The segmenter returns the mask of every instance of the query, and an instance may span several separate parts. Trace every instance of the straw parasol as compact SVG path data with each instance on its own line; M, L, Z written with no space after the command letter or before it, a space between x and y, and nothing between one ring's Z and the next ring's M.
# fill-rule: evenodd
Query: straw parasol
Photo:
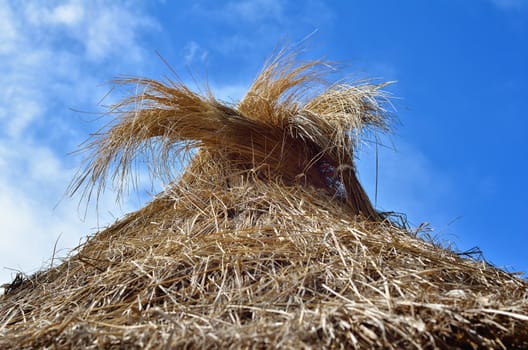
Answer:
M528 347L528 282L479 260L465 257L402 225L397 224L375 210L357 178L354 162L355 152L365 133L389 131L384 84L327 82L335 67L324 61L301 62L294 52L283 50L270 60L237 106L221 102L208 93L199 94L177 80L163 82L140 78L117 79L115 84L133 87L134 93L109 109L114 120L85 145L89 155L83 169L69 187L72 193L81 191L88 201L113 184L121 194L137 163L147 163L153 178L173 181L147 205L89 238L58 265L30 276L17 276L0 298L0 349L67 349L278 348L423 349L446 348L481 349L524 349ZM192 158L180 177L173 177L174 163L182 154Z

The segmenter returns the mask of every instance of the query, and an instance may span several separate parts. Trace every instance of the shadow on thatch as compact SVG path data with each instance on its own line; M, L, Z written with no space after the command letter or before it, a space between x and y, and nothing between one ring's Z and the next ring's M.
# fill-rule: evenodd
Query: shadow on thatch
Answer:
M121 186L139 155L151 161L153 176L167 177L176 152L194 147L200 149L178 182L169 187L144 208L129 215L89 239L60 265L11 284L0 300L0 348L122 348L155 349L184 348L431 348L526 348L528 344L528 285L524 280L421 239L389 221L375 211L355 175L353 152L364 129L387 130L386 116L380 104L382 84L334 85L324 89L319 84L330 67L322 62L296 63L292 56L282 54L268 64L238 106L225 106L210 96L201 96L176 81L166 85L147 79L125 79L116 83L137 84L139 93L115 106L116 123L94 137L88 148L94 152L71 190L83 189L87 198L103 189L107 178Z

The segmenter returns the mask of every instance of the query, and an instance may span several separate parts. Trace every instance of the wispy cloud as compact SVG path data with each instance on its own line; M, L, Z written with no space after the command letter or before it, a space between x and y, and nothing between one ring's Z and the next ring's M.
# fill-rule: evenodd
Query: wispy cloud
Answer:
M378 193L378 209L391 212L405 213L409 215L408 219L412 225L418 225L424 221L432 222L434 227L443 227L458 215L452 205L456 192L453 183L448 174L439 169L421 152L413 146L401 140L396 141L397 149L386 148L392 144L386 139L382 142L385 146L379 147L379 162L378 173L376 173L375 160L375 149L374 145L368 145L359 152L361 158L358 164L360 178L371 199L375 202L375 188L377 179Z
M519 10L524 9L528 7L528 1L526 0L491 0L492 3L500 9L510 11L515 10Z
M185 63L189 65L193 63L195 61L197 61L201 63L205 62L208 53L207 50L200 46L197 42L193 41L190 41L185 45L184 50L184 57Z
M43 266L51 257L55 242L57 242L57 257L61 257L78 244L81 238L96 231L98 226L110 223L133 208L127 203L121 208L115 204L113 196L109 194L103 196L99 203L101 211L97 212L92 208L85 213L77 204L77 199L62 198L66 186L74 174L75 169L64 162L55 152L45 145L19 143L13 144L2 140L0 144L0 167L2 171L0 175L0 219L2 223L0 253L0 284L9 280L13 275L13 269L31 273ZM61 203L54 207L62 199Z
M227 3L225 7L224 13L229 15L238 20L246 21L254 23L271 19L278 21L282 20L284 16L283 9L283 3L278 0L250 0L246 1L232 1Z
M129 59L139 60L141 50L137 41L139 29L156 26L155 22L140 13L135 13L132 6L126 6L123 2L109 3L99 1L91 2L85 2L77 0L73 0L66 3L56 5L52 2L46 3L26 3L21 19L28 28L23 31L32 30L36 32L46 33L46 35L56 39L60 37L64 40L73 40L83 48L85 56L94 61L100 61L110 56L122 55ZM55 43L55 47L60 47L60 43Z
M194 6L194 12L204 16L214 18L233 23L250 23L255 24L270 20L277 21L282 21L284 18L284 11L283 1L277 0L245 0L241 1L234 1L220 2L212 6L208 3L197 2Z
M118 2L109 7L95 2L71 1L67 3L58 5L54 2L39 3L27 2L12 7L13 2L0 2L0 11L3 17L0 33L0 51L2 58L0 82L2 87L2 93L0 97L0 118L8 137L20 136L28 126L45 113L53 103L61 99L70 102L86 101L91 97L74 93L88 90L83 84L94 87L98 82L94 81L92 70L104 70L110 63L116 66L135 64L141 64L141 45L138 39L138 32L143 28L156 26L147 16L131 12L129 8L119 8Z
M225 55L231 55L235 52L239 55L249 55L263 49L267 54L278 44L278 40L300 40L321 27L330 25L334 17L333 12L324 1L314 0L299 2L276 0L257 0L253 1L245 0L241 1L230 1L213 3L201 1L196 1L193 7L193 14L215 24L219 23L225 27L222 37L212 42L207 43L212 51L216 50Z
M108 88L96 86L116 73L116 67L124 67L133 72L143 65L143 51L139 33L146 30L156 30L156 23L131 2L86 2L82 1L38 2L0 1L0 96L0 219L3 223L0 233L0 285L13 275L6 267L32 272L51 256L53 245L60 234L59 248L73 248L81 237L94 231L98 224L107 224L133 207L126 202L121 210L115 203L112 194L101 197L98 214L94 209L87 212L86 220L82 222L84 212L78 210L76 200L64 199L55 209L76 169L75 158L66 156L86 135L83 127L67 108L87 106L92 109Z
M7 54L13 51L16 44L17 38L17 31L14 23L13 22L13 13L11 9L8 5L0 3L0 18L2 18L2 21L0 21L0 54Z

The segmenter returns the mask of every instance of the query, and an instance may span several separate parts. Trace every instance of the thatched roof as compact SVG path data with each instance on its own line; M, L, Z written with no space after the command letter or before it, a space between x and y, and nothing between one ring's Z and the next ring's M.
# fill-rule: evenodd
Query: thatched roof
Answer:
M168 177L176 152L198 146L199 151L181 177L144 208L129 215L89 239L58 266L14 281L0 299L0 349L46 348L131 348L146 349L201 348L466 348L523 349L528 347L528 282L484 262L463 257L391 222L376 212L356 178L353 152L365 130L387 130L380 84L322 85L328 66L322 62L297 63L293 56L282 53L268 64L238 106L224 105L209 95L201 96L178 82L161 83L145 79L125 79L117 82L137 85L139 93L115 106L116 122L95 136L87 147L93 151L84 170L72 186L72 190L84 189L87 197L103 189L108 178L120 186L137 160L150 162L153 176Z

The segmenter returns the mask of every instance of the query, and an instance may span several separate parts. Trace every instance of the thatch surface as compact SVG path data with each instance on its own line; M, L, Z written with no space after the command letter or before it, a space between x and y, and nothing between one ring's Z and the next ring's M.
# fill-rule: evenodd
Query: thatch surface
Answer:
M523 281L484 263L461 258L455 254L418 238L387 223L367 223L331 201L327 195L300 187L285 187L253 180L229 189L217 186L180 187L173 189L144 208L94 236L74 255L58 267L31 277L0 300L1 348L23 349L44 346L59 348L142 348L161 349L173 347L208 348L236 347L337 348L523 348L528 345L528 285Z
M90 238L60 265L13 283L0 299L0 349L54 348L120 349L221 348L380 348L403 349L464 348L523 349L528 347L528 282L484 263L463 257L388 221L375 212L355 177L352 152L361 128L370 125L385 127L373 93L378 87L335 86L302 103L287 92L306 81L299 81L281 92L261 86L277 80L275 73L297 72L298 65L271 63L280 70L266 70L238 107L223 107L210 97L202 98L179 85L160 106L157 95L166 89L149 81L155 92L137 96L120 106L141 101L146 107L131 115L130 109L120 112L121 120L93 141L95 153L74 189L86 183L97 185L109 176L120 180L130 169L132 158L139 151L161 150L163 156L158 169L161 174L173 147L201 146L201 150L181 178L141 210L131 214ZM259 141L251 145L235 131L239 130ZM188 98L195 99L184 106L198 108L192 112L177 103ZM252 159L241 145L254 148ZM160 117L172 102L173 113ZM356 110L341 101L353 101ZM182 99L169 99L183 92ZM154 137L157 147L147 143ZM309 158L325 159L323 164ZM277 144L283 151L274 154Z

